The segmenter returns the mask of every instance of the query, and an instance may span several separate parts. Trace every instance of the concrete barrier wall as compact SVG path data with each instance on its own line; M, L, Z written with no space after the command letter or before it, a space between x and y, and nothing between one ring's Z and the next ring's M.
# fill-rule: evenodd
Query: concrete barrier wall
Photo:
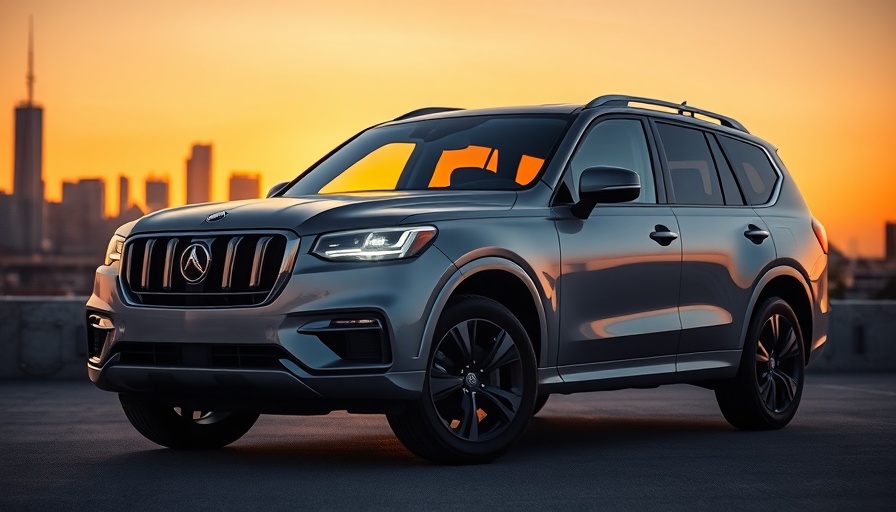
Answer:
M842 300L844 301L832 301L832 310L828 342L820 357L809 367L809 371L828 372L887 372L896 371L896 301Z
M72 378L87 379L86 364L86 317L85 304L88 297L27 297L8 296L0 298L0 379L21 378Z
M86 354L85 309L86 297L0 297L0 379L31 378L72 379L86 379ZM896 301L834 301L827 345L823 354L809 369L814 372L861 372L896 371Z

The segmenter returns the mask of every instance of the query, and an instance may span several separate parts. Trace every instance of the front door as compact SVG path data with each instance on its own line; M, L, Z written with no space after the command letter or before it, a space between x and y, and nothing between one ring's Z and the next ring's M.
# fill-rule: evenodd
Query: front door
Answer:
M581 220L571 216L556 220L561 250L561 275L559 285L560 339L558 359L561 374L566 382L651 373L674 372L674 360L681 325L678 310L680 281L681 243L677 221L669 206L657 204L655 164L649 153L644 122L639 119L614 118L598 121L587 130L567 168L574 184L584 168L601 165L623 167L637 172L641 178L641 196L634 202L616 205L598 205L588 219Z

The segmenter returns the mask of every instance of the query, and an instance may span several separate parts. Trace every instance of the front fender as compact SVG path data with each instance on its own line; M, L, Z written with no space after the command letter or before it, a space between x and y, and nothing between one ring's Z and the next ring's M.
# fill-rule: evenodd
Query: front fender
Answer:
M532 277L520 266L511 260L495 256L489 256L468 261L461 266L449 277L436 297L426 322L417 357L428 357L438 321L453 294L465 280L481 272L497 270L509 273L521 281L527 288L537 311L540 331L540 349L541 359L539 367L546 365L546 359L550 353L548 346L549 342L544 294L540 292Z

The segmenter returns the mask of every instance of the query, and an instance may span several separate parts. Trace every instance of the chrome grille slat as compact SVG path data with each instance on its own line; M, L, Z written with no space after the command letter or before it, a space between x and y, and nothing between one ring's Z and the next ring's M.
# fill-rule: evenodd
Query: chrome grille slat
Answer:
M151 257L152 249L155 243L155 239L150 239L146 243L144 251L144 256L142 268L141 289L145 290L148 289L149 284L149 278L151 261Z
M127 239L121 277L127 302L137 306L189 308L194 307L240 307L261 305L272 299L287 281L296 258L299 239L291 233L269 232L214 233L199 232L195 233L171 233L133 236ZM201 244L206 255L200 258L203 277L197 277L196 255L190 258L184 256L196 244ZM186 260L188 269L180 268Z
M270 242L272 237L262 237L256 244L249 284L250 289L254 289L259 286L261 277L261 267L267 247Z
M178 239L174 238L168 242L166 249L166 255L163 273L163 281L162 286L163 290L170 290L171 286L174 263L173 265L174 256L178 242Z
M243 237L237 236L228 241L227 249L225 257L223 273L221 286L222 290L229 290L231 285L233 270L234 260L236 252Z

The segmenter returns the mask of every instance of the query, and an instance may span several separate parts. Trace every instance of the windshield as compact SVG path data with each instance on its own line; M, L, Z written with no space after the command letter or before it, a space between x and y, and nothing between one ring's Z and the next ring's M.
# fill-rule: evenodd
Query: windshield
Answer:
M282 195L289 197L308 195L358 192L435 189L514 190L524 188L536 180L569 121L567 116L505 115L431 119L373 128L359 135L307 172Z

